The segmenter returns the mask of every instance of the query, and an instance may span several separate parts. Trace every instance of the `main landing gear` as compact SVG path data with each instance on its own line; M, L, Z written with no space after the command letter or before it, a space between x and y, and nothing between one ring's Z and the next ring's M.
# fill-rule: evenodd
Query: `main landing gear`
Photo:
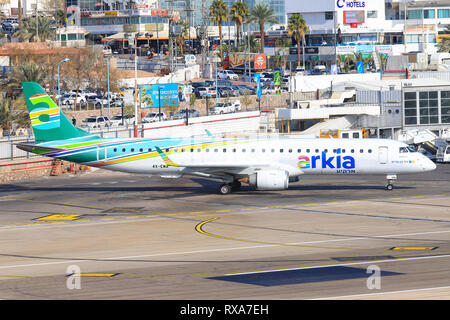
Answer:
M393 182L394 181L397 179L397 175L387 175L386 177L387 181L386 190L391 191L394 189Z
M224 195L229 194L234 191L238 191L241 187L241 182L237 181L235 181L231 183L225 183L221 185L219 189L219 193Z

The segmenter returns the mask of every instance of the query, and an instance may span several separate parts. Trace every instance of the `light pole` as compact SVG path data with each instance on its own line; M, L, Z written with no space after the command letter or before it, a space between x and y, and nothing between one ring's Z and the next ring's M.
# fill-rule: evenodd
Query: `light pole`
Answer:
M110 67L110 58L108 55L107 60L107 84L108 94L107 92L108 98L108 120L111 121L110 106L110 69L109 71Z
M58 105L59 109L61 108L60 105L61 100L60 83L60 71L59 73L60 68L60 64L64 62L66 62L70 60L69 58L65 58L59 62L57 66L58 82Z
M135 93L134 97L135 107L135 111L134 130L134 137L137 138L138 130L138 97L137 99L138 95L137 89L138 91L137 80L137 39L139 35L139 33L135 33L134 40L134 56L135 68L134 72L135 78Z

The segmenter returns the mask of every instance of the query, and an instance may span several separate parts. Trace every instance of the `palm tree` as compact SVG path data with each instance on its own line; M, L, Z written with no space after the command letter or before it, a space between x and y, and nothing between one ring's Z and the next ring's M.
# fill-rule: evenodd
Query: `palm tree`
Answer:
M273 8L269 7L269 5L267 4L256 4L252 10L250 12L250 20L251 22L255 22L259 24L261 39L261 53L264 53L264 42L265 32L264 27L265 23L278 23L278 21L274 13L275 12Z
M66 11L60 10L56 10L58 11L54 14L54 18L58 21L60 27L62 27L64 26L66 22L67 16L65 12Z
M447 25L445 30L444 31L443 35L447 35L446 36L442 38L442 40L437 43L438 51L439 52L450 52L450 25Z
M240 29L246 18L248 17L249 13L249 9L246 3L241 1L239 1L234 3L230 11L230 16L231 20L235 22L236 28L236 34L237 40L236 45L239 45L240 41Z
M6 132L11 133L11 130L15 127L29 127L30 121L26 110L25 103L24 99L16 99L16 101L12 101L11 99L0 99L0 127L3 131L4 135Z
M223 22L228 20L228 7L226 3L222 0L214 0L210 7L210 17L211 15L213 21L217 23L219 27L220 51L220 58L222 61L223 57L222 38L222 24Z
M177 39L180 46L180 54L183 58L184 55L185 39L187 37L188 37L189 30L189 26L187 22L183 21L180 22L180 23L182 27L182 31L178 37Z
M38 19L33 18L26 21L24 26L14 33L14 36L20 37L24 40L28 41L33 40L37 42L40 41L45 41L48 39L54 39L56 32L56 26L53 19L48 17L38 17Z
M283 69L286 69L287 60L286 49L287 47L288 49L290 45L290 41L286 39L278 39L275 43L275 47L279 49L277 53L279 54L281 63L283 67Z
M300 54L301 50L300 43L305 41L305 35L307 31L308 33L308 28L304 19L302 15L300 14L294 14L290 16L288 24L288 29L291 34L293 33L295 37L297 43L298 65L299 66L301 65L300 60Z
M7 83L7 87L11 89L17 89L17 88L21 89L22 82L36 82L42 84L45 79L45 75L41 67L36 64L27 62L23 64L16 67L13 72L9 75Z

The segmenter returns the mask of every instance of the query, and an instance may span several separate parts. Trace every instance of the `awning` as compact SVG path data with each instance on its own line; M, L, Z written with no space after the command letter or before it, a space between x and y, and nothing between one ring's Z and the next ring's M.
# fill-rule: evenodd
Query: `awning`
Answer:
M155 32L139 32L139 36L136 38L139 40L168 40L168 32L166 31L160 31L158 34L159 37L157 37L157 33ZM130 39L134 39L137 32L120 32L107 37L101 40L103 41L101 42L120 41L127 41ZM146 33L148 34L152 34L152 37L150 37L146 36Z

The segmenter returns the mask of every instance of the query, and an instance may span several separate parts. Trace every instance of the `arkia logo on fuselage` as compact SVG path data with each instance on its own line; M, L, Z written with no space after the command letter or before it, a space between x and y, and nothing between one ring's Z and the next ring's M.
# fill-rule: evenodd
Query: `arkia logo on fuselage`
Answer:
M322 152L321 155L314 155L310 157L306 156L301 156L298 158L299 162L298 163L298 167L304 169L314 169L319 167L323 169L343 169L341 168L348 169L355 169L355 161L354 157L350 156L341 156L341 149L336 149L336 156L327 156L327 152Z

